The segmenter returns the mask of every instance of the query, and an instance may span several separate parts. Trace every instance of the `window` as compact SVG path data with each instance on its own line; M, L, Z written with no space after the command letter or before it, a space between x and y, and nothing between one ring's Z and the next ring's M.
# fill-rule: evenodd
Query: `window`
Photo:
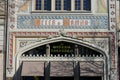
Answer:
M80 0L75 0L75 10L81 10L81 4Z
M56 0L55 3L55 9L57 10L61 10L61 0Z
M55 0L55 10L71 10L71 0Z
M90 11L91 9L91 0L75 0L75 10L86 10Z
M51 10L51 0L44 0L44 10Z
M91 0L84 0L83 4L84 2L83 7L84 7L83 10L91 10L91 6L90 2L91 4Z
M51 0L36 0L36 10L51 10Z
M41 0L36 0L36 10L41 10Z
M91 9L91 0L36 0L36 5L35 10L41 10L45 11L43 10L48 11L60 11L58 10L63 11L90 11Z
M64 0L64 10L71 10L71 0Z

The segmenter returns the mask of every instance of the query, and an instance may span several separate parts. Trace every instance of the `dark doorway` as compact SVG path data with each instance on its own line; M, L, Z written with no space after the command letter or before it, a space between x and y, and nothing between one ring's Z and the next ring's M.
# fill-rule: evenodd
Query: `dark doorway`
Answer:
M23 76L21 80L44 80L44 77L34 76Z
M79 80L102 80L102 77L98 76L89 77L87 76L83 76L79 78L81 79Z
M74 80L74 77L50 77L50 80Z

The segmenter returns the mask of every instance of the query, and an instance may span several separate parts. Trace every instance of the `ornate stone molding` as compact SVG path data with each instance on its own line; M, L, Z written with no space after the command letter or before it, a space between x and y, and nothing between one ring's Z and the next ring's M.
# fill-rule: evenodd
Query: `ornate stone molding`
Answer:
M104 37L102 38L106 37L110 38L111 42L111 46L112 44L111 48L112 62L112 68L115 68L115 37L113 32L66 32L66 35L71 36L75 36L83 38L86 37ZM15 37L34 37L32 36L36 37L45 36L47 37L49 35L55 36L58 35L58 32L11 32L10 35L9 50L9 65L12 66L13 62L13 57L12 59L13 55L13 46L14 48L13 43Z

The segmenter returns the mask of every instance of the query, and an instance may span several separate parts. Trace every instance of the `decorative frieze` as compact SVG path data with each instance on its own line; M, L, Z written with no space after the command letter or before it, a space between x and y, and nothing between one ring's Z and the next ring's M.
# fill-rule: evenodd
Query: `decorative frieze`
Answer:
M18 15L17 20L17 28L20 29L63 29L61 28L68 29L108 29L108 18L105 14L104 16L100 15L96 16L90 15L81 15L83 16L74 14L72 15L54 15L52 14L48 15L42 14L40 15Z
M78 57L72 56L71 57L67 56L52 56L52 55L49 57L44 56L40 55L42 56L36 55L30 55L32 56L28 55L24 56L26 55L22 55L21 58L23 61L26 60L33 60L34 58L34 61L49 61L47 60L52 61L74 61L72 60L79 61L103 61L104 59L104 57L102 55L98 56L93 55L93 56L86 55L86 56L79 55Z

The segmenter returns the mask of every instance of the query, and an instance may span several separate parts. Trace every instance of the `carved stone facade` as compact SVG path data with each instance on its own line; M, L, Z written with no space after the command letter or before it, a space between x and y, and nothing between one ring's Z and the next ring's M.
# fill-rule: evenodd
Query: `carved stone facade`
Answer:
M7 48L6 71L6 77L7 79L22 80L26 79L30 75L34 77L37 76L38 78L40 77L46 79L44 80L49 80L55 76L59 77L63 76L72 77L72 79L77 80L81 79L85 76L88 78L92 76L92 77L96 77L100 79L97 80L118 80L118 60L117 56L118 56L117 48L116 21L115 22L116 16L115 14L116 12L115 8L116 4L116 0L91 0L92 3L91 8L92 8L90 13L68 12L62 12L60 13L47 11L49 12L41 12L33 11L33 4L35 0L9 0L8 6L8 10L9 14L8 15L7 44ZM40 67L41 73L38 68L38 67L29 64L33 64L36 65L37 62L41 67ZM28 68L32 68L31 70L27 70L25 66L27 65ZM39 70L38 71L34 70L35 67ZM32 72L32 74L27 74L27 72L30 73ZM26 69L26 73L25 74L24 69ZM43 67L43 72L42 70Z
M4 44L3 45L4 41L4 31L5 27L4 29L5 25L5 1L4 0L0 0L0 73L1 71L0 76L0 80L1 80L5 79L3 78L4 72L4 66L5 62L4 61L4 54L3 50Z

